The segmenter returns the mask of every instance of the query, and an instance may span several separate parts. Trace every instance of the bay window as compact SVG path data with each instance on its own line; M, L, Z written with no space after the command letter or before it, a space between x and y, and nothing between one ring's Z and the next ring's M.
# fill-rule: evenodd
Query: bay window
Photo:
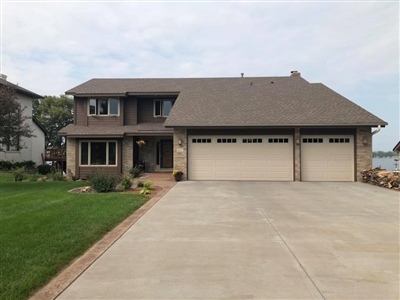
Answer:
M80 165L85 166L117 166L117 141L80 141Z

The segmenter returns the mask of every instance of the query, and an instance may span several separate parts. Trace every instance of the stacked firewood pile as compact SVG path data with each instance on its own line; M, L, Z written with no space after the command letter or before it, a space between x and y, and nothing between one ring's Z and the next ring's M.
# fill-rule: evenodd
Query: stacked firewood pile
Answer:
M391 172L377 168L373 169L365 170L362 172L362 176L363 182L364 182L387 188L396 190L400 190L400 174Z

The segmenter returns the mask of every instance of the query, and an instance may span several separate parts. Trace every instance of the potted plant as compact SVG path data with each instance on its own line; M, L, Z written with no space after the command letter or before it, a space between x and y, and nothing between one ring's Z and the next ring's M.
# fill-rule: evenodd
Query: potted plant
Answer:
M144 140L139 140L135 142L137 143L139 147L146 146L147 144L148 143Z
M177 182L181 181L182 179L183 172L178 170L173 170L172 174Z

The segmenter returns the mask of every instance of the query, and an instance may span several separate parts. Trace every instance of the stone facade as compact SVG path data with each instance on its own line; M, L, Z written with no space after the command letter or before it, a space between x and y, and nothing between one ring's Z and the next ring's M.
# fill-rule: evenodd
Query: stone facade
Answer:
M76 160L80 156L76 152L76 150L77 140L73 138L67 138L66 145L66 151L67 155L66 162L66 172L67 178L68 180L72 180L72 176L76 176L77 172L76 167Z
M185 129L174 129L173 141L173 145L174 157L173 156L174 164L174 168L183 172L182 180L187 180L187 173L188 171L187 166L188 162L187 155L187 130Z
M301 181L301 145L300 140L301 142L300 135L300 130L299 128L295 128L294 141L293 139L294 149L294 181ZM298 140L298 144L297 142Z
M122 172L124 173L131 169L133 166L133 138L131 137L124 137L122 140Z
M361 182L362 178L361 171L372 168L372 136L370 127L360 127L362 128L357 128L356 133L356 142L355 140L356 148L356 181Z

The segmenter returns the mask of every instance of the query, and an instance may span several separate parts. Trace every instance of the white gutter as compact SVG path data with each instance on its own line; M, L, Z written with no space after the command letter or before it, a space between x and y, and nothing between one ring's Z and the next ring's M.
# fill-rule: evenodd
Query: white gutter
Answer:
M381 125L378 125L377 129L372 132L371 134L374 135L379 132L380 132L381 128Z

